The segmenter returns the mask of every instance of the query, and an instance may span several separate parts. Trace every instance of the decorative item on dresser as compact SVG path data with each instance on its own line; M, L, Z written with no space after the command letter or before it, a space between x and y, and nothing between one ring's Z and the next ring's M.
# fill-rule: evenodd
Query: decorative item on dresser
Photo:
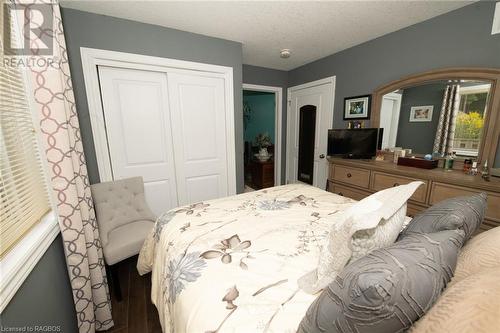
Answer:
M492 178L488 183L477 176L465 175L460 170L446 171L440 168L431 170L426 170L405 166L397 165L389 161L361 160L352 160L329 157L330 167L328 185L328 191L358 200L383 189L420 180L425 183L413 194L408 203L408 215L411 216L441 201L452 197L468 195L484 192L488 195L486 217L481 227L482 231L500 225L500 179Z

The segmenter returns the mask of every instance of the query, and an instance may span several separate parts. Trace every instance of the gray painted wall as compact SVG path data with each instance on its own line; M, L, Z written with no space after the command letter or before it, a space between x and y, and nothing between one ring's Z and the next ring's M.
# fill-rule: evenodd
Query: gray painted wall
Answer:
M271 69L255 66L247 65L243 65L243 83L280 87L283 89L282 106L282 131L281 135L282 139L281 164L281 180L284 185L286 175L286 143L287 99L288 76L288 72L284 71Z
M446 83L439 83L422 85L406 89L404 89L402 97L396 144L397 147L411 148L414 153L428 154L433 152L433 146L441 109ZM431 122L409 122L411 106L423 106L426 105L434 105L432 120Z
M334 110L334 127L345 127L342 117L344 97L368 94L372 93L378 86L411 74L441 68L461 66L491 67L500 68L500 34L491 35L491 29L495 2L481 1L476 3L389 34L316 61L293 70L289 72L289 87L333 75L336 75L336 92ZM500 166L500 148L497 157L497 166Z
M239 43L190 33L158 26L70 9L62 8L63 21L70 62L70 66L82 136L84 150L86 155L87 166L91 183L99 182L99 177L89 115L80 55L80 47L86 47L124 52L198 62L233 67L235 116L235 133L242 133L236 136L236 160L237 192L243 192L243 129L242 106L242 47Z
M29 275L15 295L1 314L0 328L6 329L7 327L42 326L60 326L60 332L77 332L76 312L74 307L71 289L69 281L63 249L61 236L59 235L53 242Z

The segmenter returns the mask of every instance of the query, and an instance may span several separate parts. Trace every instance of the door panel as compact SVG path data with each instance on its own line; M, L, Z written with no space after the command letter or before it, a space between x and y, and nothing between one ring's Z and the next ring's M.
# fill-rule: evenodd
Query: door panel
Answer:
M333 116L333 100L334 84L330 82L306 88L298 89L292 88L290 95L290 108L288 116L289 135L288 160L287 166L288 170L288 182L295 182L300 181L308 183L325 190L328 170L328 163L326 158L327 152L327 145L328 129L332 128ZM315 118L314 143L309 142L303 143L314 150L314 154L312 170L313 170L312 182L306 181L306 178L299 178L299 166L302 162L300 156L300 139L301 109L305 112L315 110L316 114Z
M184 204L226 196L229 194L228 187L228 176L226 125L226 113L224 101L224 79L215 77L201 77L188 74L168 73L168 86L171 103L172 121L175 125L172 129L174 142L176 169L176 175L179 203Z
M150 207L155 214L159 214L178 205L176 190L175 167L174 163L167 89L167 79L164 73L107 67L98 67L109 150L114 179L120 179L137 176L142 176L144 180L146 198Z
M305 105L300 108L299 112L300 114L299 119L298 152L298 167L297 178L298 180L312 185L314 178L314 159L316 135L316 106L312 105Z

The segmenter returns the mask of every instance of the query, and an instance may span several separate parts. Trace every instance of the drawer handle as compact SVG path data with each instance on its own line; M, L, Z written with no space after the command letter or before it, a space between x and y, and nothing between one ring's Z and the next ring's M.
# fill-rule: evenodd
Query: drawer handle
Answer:
M350 178L352 177L351 173L347 173L347 177Z
M396 183L393 184L393 187L396 187L400 185L400 184L396 182Z
M344 196L342 192L337 193L341 196Z

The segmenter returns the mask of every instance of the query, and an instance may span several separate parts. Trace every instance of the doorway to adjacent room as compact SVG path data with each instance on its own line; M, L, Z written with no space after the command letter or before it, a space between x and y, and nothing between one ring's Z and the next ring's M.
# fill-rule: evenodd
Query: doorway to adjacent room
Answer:
M281 112L282 88L256 85L243 84L243 106L244 128L244 163L245 191L255 190L275 186L281 184Z

